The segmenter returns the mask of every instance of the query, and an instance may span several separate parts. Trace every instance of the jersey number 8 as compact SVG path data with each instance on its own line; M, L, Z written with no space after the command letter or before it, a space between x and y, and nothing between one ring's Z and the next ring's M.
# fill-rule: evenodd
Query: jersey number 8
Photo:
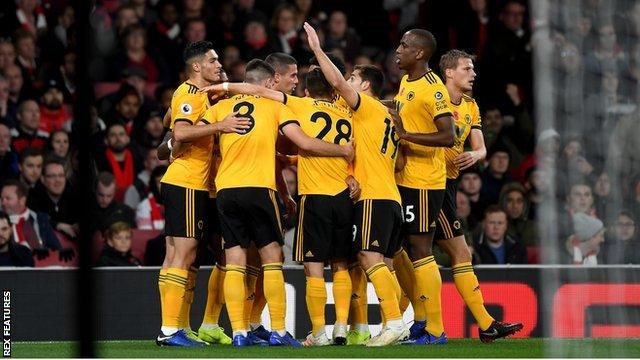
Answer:
M255 120L252 116L253 111L254 113L255 108L254 104L244 101L236 104L233 108L233 112L238 112L237 117L244 117L248 119L250 123L248 128L245 133L239 135L245 135L253 129L255 125ZM240 109L245 109L245 111L241 112Z

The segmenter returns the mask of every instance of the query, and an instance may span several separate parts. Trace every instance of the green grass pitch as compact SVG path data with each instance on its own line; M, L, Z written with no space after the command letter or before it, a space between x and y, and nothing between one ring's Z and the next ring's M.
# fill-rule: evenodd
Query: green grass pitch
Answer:
M102 357L133 358L310 358L473 358L497 358L574 357L578 358L591 357L640 357L640 339L614 340L556 340L532 339L510 339L498 341L492 344L484 344L475 339L450 340L447 345L429 346L395 346L379 348L353 347L338 347L290 348L256 347L237 349L230 346L210 346L203 348L158 348L153 341L104 341L96 343L97 356ZM12 346L12 357L47 358L55 357L60 358L76 356L74 342L14 342Z

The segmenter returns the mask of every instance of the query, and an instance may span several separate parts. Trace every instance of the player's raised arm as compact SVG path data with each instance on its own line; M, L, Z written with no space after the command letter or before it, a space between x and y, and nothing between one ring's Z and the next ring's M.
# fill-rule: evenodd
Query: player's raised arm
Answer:
M311 25L306 22L304 24L304 28L306 32L310 49L312 50L325 77L332 87L338 92L340 96L344 98L348 105L353 109L357 108L359 100L359 95L348 83L344 78L339 70L322 50L316 31Z
M354 145L352 140L345 145L340 145L334 144L310 137L304 133L304 132L296 122L291 121L281 124L280 131L298 146L302 150L316 156L335 157L345 157L350 162L353 160L355 152Z
M389 112L392 116L394 122L396 134L403 140L421 145L436 147L450 147L454 145L455 136L454 133L454 123L451 115L443 115L434 120L434 123L439 131L431 133L413 133L407 132L404 128L402 120L397 111L389 109Z
M199 90L202 92L207 92L222 93L229 92L237 94L247 94L260 96L269 99L283 103L286 103L286 95L279 91L273 90L263 86L249 83L231 83L225 82L225 83L208 86Z
M176 122L174 126L174 140L181 142L188 142L206 136L210 136L218 132L229 133L235 132L242 134L246 132L246 130L250 128L250 120L245 117L238 117L237 112L227 115L222 121L199 126L194 126L186 122Z

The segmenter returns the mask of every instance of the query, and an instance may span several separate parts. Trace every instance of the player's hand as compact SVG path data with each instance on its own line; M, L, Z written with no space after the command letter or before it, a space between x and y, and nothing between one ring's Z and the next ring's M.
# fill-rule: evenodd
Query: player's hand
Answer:
M506 85L506 89L505 91L515 106L519 106L521 104L522 100L520 96L519 89L517 85L510 83Z
M399 172L402 171L406 164L406 145L400 144L400 148L398 152L397 153L394 170L395 172Z
M226 95L227 91L224 90L222 84L213 84L199 89L199 92L203 93L207 93L208 96L212 102L214 102L222 98Z
M320 51L321 49L320 42L316 31L315 30L309 23L305 22L303 26L305 31L307 35L307 39L309 46L312 51Z
M354 160L355 154L355 143L353 139L351 139L346 145L342 145L342 147L344 152L343 157L350 163Z
M394 123L395 131L399 138L403 140L406 135L406 131L404 128L402 119L399 114L397 110L393 109L388 109L388 111L391 116L393 123Z
M345 181L348 186L350 193L349 195L352 200L359 198L361 191L360 185L359 183L353 176L349 175L345 180Z
M468 168L475 164L480 158L479 154L474 151L470 151L468 152L464 152L455 157L453 161L455 165L460 169L458 170L463 170Z
M239 112L235 112L226 116L222 121L218 123L219 130L224 133L234 133L244 134L250 129L251 125L251 121L249 118L237 116Z

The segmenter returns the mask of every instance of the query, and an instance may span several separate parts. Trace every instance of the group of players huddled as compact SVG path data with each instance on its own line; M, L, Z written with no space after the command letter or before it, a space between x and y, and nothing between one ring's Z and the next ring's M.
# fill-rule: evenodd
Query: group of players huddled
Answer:
M453 49L440 58L440 67L445 83L427 65L437 45L434 36L423 28L406 31L396 51L396 63L405 73L393 102L378 99L384 82L383 71L372 65L357 65L346 81L343 63L323 52L315 30L305 22L309 45L315 56L305 80L305 98L291 95L298 82L296 60L279 52L262 59L254 59L247 64L245 83L228 83L211 42L191 43L184 52L188 78L175 92L165 121L170 130L158 154L173 159L162 181L161 192L165 206L167 254L158 279L162 312L162 326L157 345L202 346L208 343L282 346L446 344L441 307L441 274L432 254L433 239L451 257L454 284L478 323L480 340L487 342L514 334L523 324L498 322L487 312L456 211L456 180L459 171L470 167L486 156L478 106L469 95L475 76L472 55ZM313 330L301 344L285 330L286 299L283 272L283 232L278 201L285 203L288 217L297 213L293 259L304 264L306 279L306 303ZM196 254L200 240L215 238L217 233L221 258L209 277L207 302L203 321L197 333L190 329L189 318L197 270ZM367 317L367 280L373 284L379 301L383 325L380 333L371 338ZM327 297L324 276L325 263L331 265L336 318L331 338L325 332L325 308ZM280 170L292 162L297 163L300 201L296 204L289 195ZM217 322L224 305L232 326L232 337L227 336ZM404 323L402 315L410 303L416 316L410 328ZM272 331L267 331L259 319L267 303ZM463 151L467 137L473 150Z

